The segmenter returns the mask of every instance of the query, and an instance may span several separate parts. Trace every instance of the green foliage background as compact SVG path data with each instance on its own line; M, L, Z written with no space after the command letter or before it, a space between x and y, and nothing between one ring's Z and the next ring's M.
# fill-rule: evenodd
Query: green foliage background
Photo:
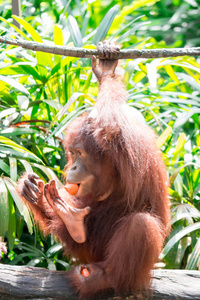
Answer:
M65 162L64 153L61 142L64 136L63 131L74 118L85 111L90 111L98 93L97 81L92 74L90 60L59 56L40 52L36 53L12 46L0 45L0 226L0 234L8 242L9 254L3 256L3 263L45 266L51 269L67 269L71 259L64 261L61 254L61 245L56 243L54 237L45 238L33 225L32 218L16 192L16 181L24 171L35 172L46 181L54 177L59 185ZM180 57L150 60L144 59L127 60L120 62L125 72L125 83L129 92L128 103L140 110L149 124L158 134L157 144L161 148L171 181L170 194L171 200L172 230L160 257L167 268L200 269L200 131L200 59L193 57ZM0 34L3 36L59 45L76 46L94 48L97 42L105 38L115 39L124 48L150 49L200 46L200 0L177 0L93 1L73 1L59 0L53 1L21 0L22 17L11 16L11 1L3 0L0 5ZM13 18L21 25L20 29L13 25Z

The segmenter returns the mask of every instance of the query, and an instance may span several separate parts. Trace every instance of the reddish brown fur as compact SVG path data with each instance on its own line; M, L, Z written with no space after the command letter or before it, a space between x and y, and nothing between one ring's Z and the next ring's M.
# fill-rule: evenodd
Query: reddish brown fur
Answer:
M64 195L66 201L73 200L77 207L91 206L92 210L85 218L87 238L86 242L78 245L70 236L62 221L53 211L47 202L39 207L29 203L28 204L42 230L48 233L54 233L64 245L65 249L81 262L85 264L89 263L90 276L86 278L80 274L80 269L76 268L69 273L73 284L82 296L89 296L111 288L117 291L137 291L148 287L150 276L150 272L158 258L165 237L168 232L169 214L168 183L167 175L160 151L156 147L154 134L150 128L141 124L135 119L130 117L123 108L126 101L126 92L122 83L115 77L106 77L101 83L99 95L95 106L97 113L97 117L83 116L72 122L68 129L64 143L67 152L68 146L76 141L82 141L86 151L91 155L91 162L95 161L93 168L102 168L102 177L98 180L96 193L101 195L111 184L115 184L113 192L105 201L98 202L95 197L82 199ZM20 179L22 185L24 179Z

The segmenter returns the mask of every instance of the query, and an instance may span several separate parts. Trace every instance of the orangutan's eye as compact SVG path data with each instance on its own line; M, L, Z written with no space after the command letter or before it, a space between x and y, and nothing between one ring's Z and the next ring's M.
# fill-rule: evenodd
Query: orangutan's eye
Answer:
M68 154L72 156L76 153L72 150L69 150L68 153Z
M79 149L76 150L78 155L80 156L84 153Z

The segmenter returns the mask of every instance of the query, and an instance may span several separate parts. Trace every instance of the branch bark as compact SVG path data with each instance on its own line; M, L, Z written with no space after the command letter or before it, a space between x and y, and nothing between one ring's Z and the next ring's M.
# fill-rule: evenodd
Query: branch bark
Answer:
M76 57L85 58L90 58L94 55L98 57L100 55L96 49L88 49L72 47L72 48L64 46L49 45L41 43L29 41L20 38L15 39L3 37L0 37L0 43L4 44L8 44L17 46L21 46L23 48L35 51L39 51L44 52L60 55ZM149 58L174 57L187 55L194 56L200 56L200 46L195 48L182 48L160 49L147 49L143 50L131 49L125 50L127 49L122 49L118 54L117 59L128 59L145 58Z
M0 264L0 299L10 299L14 300L19 299L54 299L77 300L79 299L70 286L65 271L51 271L41 268L5 265ZM200 299L200 271L174 270L154 270L152 276L153 277L152 284L149 294L137 295L115 295L109 294L105 297L101 297L101 300L120 300L125 299L129 300L140 299L146 300L147 299L159 299L165 300L169 299L178 300L191 300ZM90 300L98 299L93 297Z

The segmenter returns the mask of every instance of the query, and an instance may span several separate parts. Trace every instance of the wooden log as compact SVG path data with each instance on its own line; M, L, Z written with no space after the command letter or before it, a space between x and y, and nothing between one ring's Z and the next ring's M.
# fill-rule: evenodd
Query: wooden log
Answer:
M40 268L21 266L13 266L0 264L0 299L13 299L11 300L20 299L55 299L78 300L78 296L74 292L70 286L65 271L50 271L46 269ZM120 300L124 299L128 300L139 299L177 299L175 300L184 299L192 299L190 300L200 299L200 271L174 270L154 270L152 273L152 285L149 292L149 295L112 295L110 294L105 297L97 297L92 299Z

